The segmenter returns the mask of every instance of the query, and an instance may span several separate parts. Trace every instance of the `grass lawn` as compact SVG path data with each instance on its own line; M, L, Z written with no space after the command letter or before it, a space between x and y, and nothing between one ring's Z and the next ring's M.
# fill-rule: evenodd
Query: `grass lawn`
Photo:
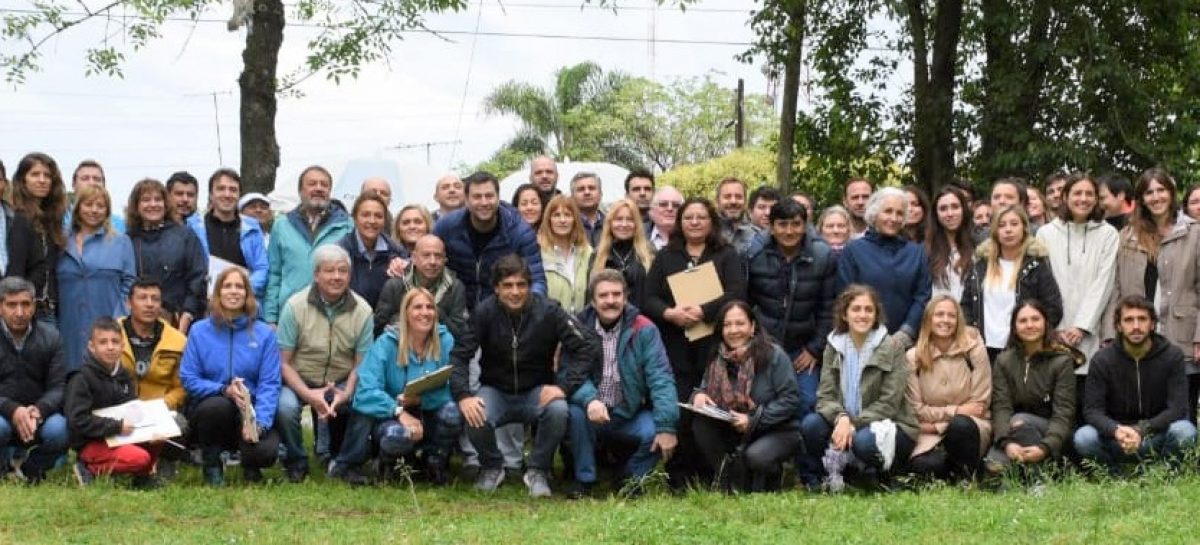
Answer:
M440 490L418 482L415 493L406 486L353 488L316 476L300 486L279 482L257 486L243 486L236 467L227 472L228 487L217 490L202 487L196 468L184 468L174 482L156 492L131 491L118 482L97 482L85 490L77 487L67 471L57 470L44 485L0 484L0 544L53 543L488 543L494 545L544 543L714 543L736 545L748 543L894 543L939 545L965 543L1200 543L1200 477L1193 474L1173 478L1164 472L1125 482L1092 482L1076 476L1050 484L1035 492L1022 488L1000 493L943 486L912 492L826 496L792 492L768 495L728 497L705 492L675 498L657 490L638 500L534 501L526 497L523 484L508 482L494 495L477 494L465 482ZM281 480L277 469L268 471L268 479Z

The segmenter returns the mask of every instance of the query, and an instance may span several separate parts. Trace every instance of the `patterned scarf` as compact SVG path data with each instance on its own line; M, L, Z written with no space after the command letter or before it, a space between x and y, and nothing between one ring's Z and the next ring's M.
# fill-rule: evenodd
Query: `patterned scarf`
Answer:
M705 393L716 402L719 407L729 410L748 413L757 406L750 395L755 372L754 360L749 356L749 343L739 348L730 350L722 343L718 350L718 355L707 369L705 380ZM730 374L734 374L736 378L731 382Z

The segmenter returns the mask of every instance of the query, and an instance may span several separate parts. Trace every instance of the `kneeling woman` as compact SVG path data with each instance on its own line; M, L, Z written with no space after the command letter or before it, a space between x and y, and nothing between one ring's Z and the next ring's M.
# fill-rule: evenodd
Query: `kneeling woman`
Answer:
M906 353L908 374L906 397L917 417L921 429L910 463L911 472L939 477L969 477L974 474L989 442L991 426L989 415L992 385L991 368L985 345L975 329L966 326L958 305L950 295L939 295L926 306L916 346Z
M1013 464L1034 464L1059 458L1064 442L1071 439L1077 404L1074 369L1085 362L1083 353L1053 340L1050 314L1038 300L1025 300L1018 304L1012 318L1010 339L1006 350L1000 354L995 362L992 399L992 419L995 441L984 462L989 473L1001 473Z
M916 418L905 397L907 377L903 342L888 336L879 297L872 287L851 283L836 300L833 329L825 349L816 412L806 416L801 424L806 455L819 459L828 449L839 454L849 453L875 474L899 469L910 458L919 431Z
M258 311L249 278L243 268L231 267L217 277L214 292L210 298L209 317L198 322L191 328L180 367L180 375L189 399L187 419L195 434L194 439L202 451L205 482L212 486L222 486L224 481L221 451L239 448L244 479L249 482L262 481L261 469L273 465L277 456L280 437L273 427L281 383L281 359L274 331L264 323L254 319ZM254 423L242 420L252 407L255 418Z
M712 468L719 468L726 455L740 450L740 460L750 477L751 491L761 491L778 487L782 461L793 455L800 443L796 422L800 401L790 360L781 348L769 341L746 302L734 301L725 305L716 317L714 334L720 342L699 388L691 399L695 407L714 406L732 413L734 421L727 422L700 416L693 421L693 431L699 448Z
M357 468L366 460L370 448L369 437L373 435L380 453L381 476L387 478L399 457L410 454L420 446L428 477L438 485L448 484L447 464L449 454L462 430L462 417L456 404L451 401L448 382L413 399L403 396L406 384L449 364L449 356L455 340L445 326L438 323L437 307L433 294L419 286L408 291L401 304L399 323L388 327L376 341L358 369L358 382L353 401L353 412L344 443L332 473L353 483L366 481Z

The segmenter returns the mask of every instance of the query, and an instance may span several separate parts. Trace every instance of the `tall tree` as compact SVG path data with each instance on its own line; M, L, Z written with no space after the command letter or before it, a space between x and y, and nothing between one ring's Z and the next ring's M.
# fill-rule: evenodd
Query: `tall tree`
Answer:
M762 8L752 12L750 20L751 29L757 34L757 38L749 51L742 55L741 59L748 62L757 57L764 57L771 72L777 76L781 69L783 73L783 81L776 163L776 183L781 191L787 192L792 182L797 122L799 93L808 5L808 0L764 0Z
M240 167L246 191L269 192L274 186L280 157L275 131L276 98L282 92L297 92L297 84L319 73L335 81L356 77L363 65L384 58L406 31L422 28L425 14L465 9L467 0L299 0L291 9L291 20L320 26L321 32L307 44L309 50L303 66L283 76L278 74L278 56L288 15L282 0L233 0L234 15L229 22L230 29L246 27L246 46L243 52L243 72L239 78L241 150ZM126 51L142 49L161 36L163 23L181 17L197 22L224 4L219 0L32 0L22 9L10 9L3 14L0 32L0 65L8 82L21 83L40 66L44 47L55 37L93 21L114 25L128 40L107 40L85 51L86 73L121 76Z
M954 154L953 125L957 65L963 10L963 0L904 0L907 28L914 70L912 90L913 104L912 132L913 138L913 171L918 182L932 195L941 186L954 180L956 176Z

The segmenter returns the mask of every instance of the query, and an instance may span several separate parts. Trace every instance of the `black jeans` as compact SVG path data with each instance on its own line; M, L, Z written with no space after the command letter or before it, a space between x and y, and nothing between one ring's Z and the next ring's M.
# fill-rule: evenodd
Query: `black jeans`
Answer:
M257 443L247 443L241 437L241 417L235 402L223 396L213 396L202 400L192 406L188 420L195 434L196 443L202 450L205 465L215 465L219 460L221 451L236 448L240 450L242 467L259 468L272 466L277 459L280 440L278 432L272 429L261 435Z
M940 444L933 449L912 458L908 464L913 473L933 476L939 478L945 478L954 476L967 477L975 472L981 460L980 451L980 431L973 419L964 415L957 415L951 419Z
M795 456L801 442L800 430L792 429L779 430L762 434L746 443L740 453L741 461L752 483L752 490L759 491L771 488L767 483L773 479L777 481L783 461ZM693 419L692 428L698 448L711 468L719 469L725 456L734 452L743 445L743 435L735 430L729 423L701 416Z

